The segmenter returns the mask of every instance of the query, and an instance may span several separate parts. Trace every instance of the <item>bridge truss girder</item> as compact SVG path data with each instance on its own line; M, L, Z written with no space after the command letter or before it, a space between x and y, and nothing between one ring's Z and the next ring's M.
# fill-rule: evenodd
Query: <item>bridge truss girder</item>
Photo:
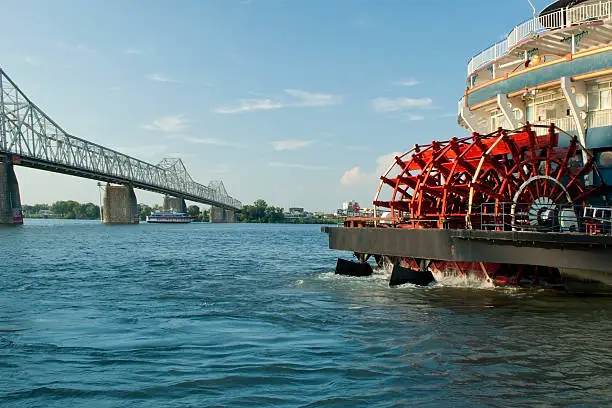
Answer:
M88 178L96 180L128 185L145 190L181 197L187 200L229 209L239 210L243 207L240 202L227 194L222 182L212 182L207 186L194 182L180 159L164 159L157 166L69 134L58 125L29 99L7 75L0 68L0 159L7 159L12 156L18 156L18 164L25 166Z

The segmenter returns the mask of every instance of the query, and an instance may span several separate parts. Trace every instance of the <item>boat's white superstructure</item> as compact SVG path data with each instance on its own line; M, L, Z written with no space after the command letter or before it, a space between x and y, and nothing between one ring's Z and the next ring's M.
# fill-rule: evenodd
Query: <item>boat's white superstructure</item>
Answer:
M183 212L169 211L155 211L150 215L146 217L147 223L189 223L193 222L194 218Z
M468 63L466 90L459 103L458 121L461 126L472 132L487 134L500 128L515 129L527 123L541 125L555 124L559 128L577 137L581 145L585 146L594 156L606 182L612 185L612 0L561 0L553 3L539 14L514 27L507 37L474 56ZM540 135L547 131L544 127L537 130Z

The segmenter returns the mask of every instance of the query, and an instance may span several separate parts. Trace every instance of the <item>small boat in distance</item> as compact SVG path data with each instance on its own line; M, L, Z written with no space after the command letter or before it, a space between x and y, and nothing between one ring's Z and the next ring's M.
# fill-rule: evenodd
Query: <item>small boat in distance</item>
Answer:
M169 211L155 211L150 215L146 217L146 223L190 223L194 221L194 218L183 212Z

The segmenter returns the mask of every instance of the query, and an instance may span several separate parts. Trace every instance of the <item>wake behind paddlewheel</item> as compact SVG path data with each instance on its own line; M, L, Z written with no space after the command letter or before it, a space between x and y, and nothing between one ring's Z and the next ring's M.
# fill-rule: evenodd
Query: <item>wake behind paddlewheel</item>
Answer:
M601 179L591 154L572 136L551 125L541 136L533 129L540 127L527 125L522 128L510 131L502 129L487 135L473 134L469 137L417 146L400 156L395 157L395 161L383 176L374 202L376 213L388 212L392 223L398 227L421 228L467 228L509 230L550 230L562 228L571 229L575 223L577 207L606 186L600 184L595 187L591 181ZM558 143L561 136L564 143Z

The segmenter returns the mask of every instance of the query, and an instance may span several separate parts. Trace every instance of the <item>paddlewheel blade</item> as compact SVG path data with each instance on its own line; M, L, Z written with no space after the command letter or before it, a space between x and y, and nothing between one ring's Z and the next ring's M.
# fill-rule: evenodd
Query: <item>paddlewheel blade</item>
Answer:
M591 155L573 136L560 132L552 125L540 135L528 124L522 128L510 131L501 129L488 135L473 134L468 137L416 146L402 155L394 158L394 162L387 173L381 176L379 189L374 202L377 212L388 212L393 224L398 227L419 228L470 228L503 230L516 229L539 230L558 227L560 212L567 216L605 186L594 186L591 182L598 171ZM559 143L560 133L564 136L563 143Z

